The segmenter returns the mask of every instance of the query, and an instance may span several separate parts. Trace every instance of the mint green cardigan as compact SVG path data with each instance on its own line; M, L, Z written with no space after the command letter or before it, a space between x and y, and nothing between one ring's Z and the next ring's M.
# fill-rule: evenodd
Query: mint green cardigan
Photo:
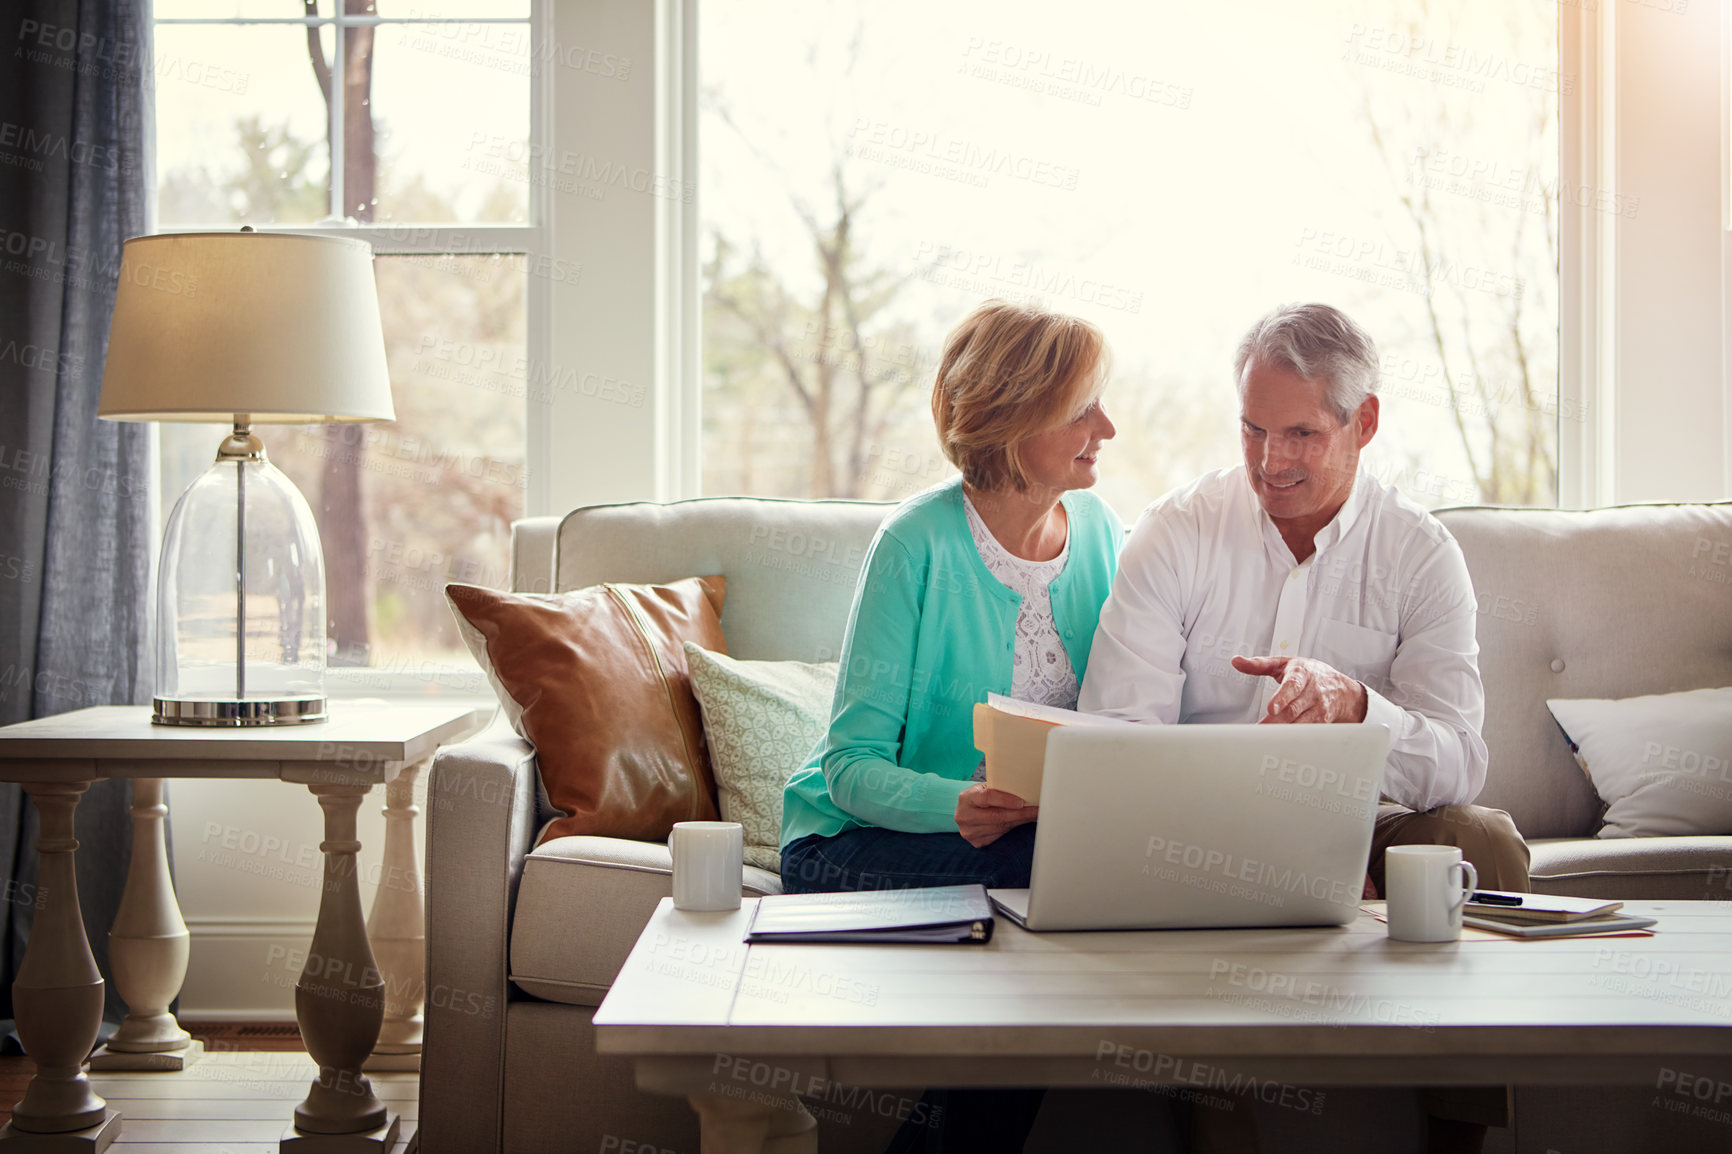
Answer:
M815 834L830 836L863 825L911 832L957 832L954 810L980 759L973 743L972 708L990 692L1010 694L1016 621L1022 598L993 577L978 553L967 524L959 477L905 500L881 525L867 555L845 635L829 730L805 766L795 772L785 788L781 845ZM1124 531L1107 504L1086 490L1074 490L1061 497L1068 516L1069 559L1049 588L1056 626L1079 681L1083 676L1102 604L1111 588Z

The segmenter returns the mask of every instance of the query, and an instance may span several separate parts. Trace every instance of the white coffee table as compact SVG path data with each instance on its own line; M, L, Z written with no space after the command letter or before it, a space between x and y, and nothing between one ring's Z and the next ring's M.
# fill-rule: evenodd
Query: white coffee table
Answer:
M833 1087L1007 1086L1186 1087L1376 1085L1430 1086L1652 1084L1661 1068L1732 1081L1732 902L1632 902L1629 909L1659 918L1659 934L1645 938L1467 941L1432 946L1392 942L1370 913L1344 929L1029 934L999 918L995 939L985 946L745 946L741 940L755 901L730 914L681 913L664 898L595 1016L599 1052L633 1056L642 1088L687 1097L700 1116L705 1154L813 1149L812 1120L798 1100Z
M96 779L133 778L134 849L109 948L118 986L132 1012L115 1037L135 1057L167 1056L185 1045L186 1035L167 1011L185 973L187 937L170 882L163 835L161 778L275 778L308 786L325 812L324 879L313 942L296 991L297 1018L307 1049L322 1066L281 1145L311 1154L323 1147L390 1150L399 1124L371 1092L360 1068L379 1038L387 1010L386 982L370 945L358 887L356 817L362 797L377 783L390 787L386 856L416 884L383 889L373 914L391 939L418 936L420 892L406 825L414 810L406 786L441 744L459 739L483 725L489 712L471 705L333 701L326 722L274 727L206 728L152 725L146 707L96 707L0 728L0 780L22 783L39 810L40 894L37 913L13 993L18 1034L39 1069L0 1137L0 1150L58 1149L100 1151L118 1134L121 1119L92 1089L80 1066L99 1031L104 989L86 938L75 887L73 815L80 797Z

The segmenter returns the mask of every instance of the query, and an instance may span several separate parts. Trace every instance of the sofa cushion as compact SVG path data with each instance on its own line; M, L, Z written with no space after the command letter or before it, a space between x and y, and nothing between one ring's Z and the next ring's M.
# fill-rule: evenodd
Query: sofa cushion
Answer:
M508 717L536 749L539 775L549 808L557 813L540 838L586 834L665 839L676 821L716 819L714 788L699 710L691 690L683 643L691 640L712 649L724 649L719 616L726 590L723 578L703 576L657 586L609 584L553 595L518 594L459 584L448 586L448 597L466 644L488 675Z
M830 661L838 658L857 580L876 527L896 505L886 502L717 497L660 504L644 502L586 507L569 513L560 526L555 555L555 589L573 589L603 581L664 582L697 573L718 573L727 579L728 597L721 617L729 655L750 660Z
M1598 839L1584 838L1530 840L1530 884L1535 893L1626 900L1732 900L1732 836L1681 836L1675 837Z
M1477 804L1507 810L1528 839L1589 836L1598 828L1601 806L1544 703L1550 698L1620 698L1732 684L1732 567L1711 563L1722 543L1732 542L1732 504L1635 506L1582 512L1481 508L1443 509L1436 514L1463 549L1477 597L1480 668L1487 698L1483 736L1492 754L1486 784Z
M569 836L545 842L526 858L510 933L510 978L519 988L537 997L575 1005L598 1006L661 899L672 895L672 860L666 844L598 836ZM779 875L748 865L743 870L743 894L754 897L782 893Z
M838 671L837 663L743 661L707 651L689 642L685 645L694 693L700 704L718 792L718 801L723 819L743 825L745 863L779 873L783 791L790 776L806 761L827 729Z
M1599 838L1732 834L1732 687L1612 700L1549 700L1548 705L1563 730L1578 762L1607 806Z

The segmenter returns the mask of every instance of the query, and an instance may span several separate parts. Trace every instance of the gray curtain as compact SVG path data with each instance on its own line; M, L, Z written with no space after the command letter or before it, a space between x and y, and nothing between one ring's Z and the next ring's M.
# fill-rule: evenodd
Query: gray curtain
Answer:
M0 722L9 723L95 705L149 702L147 601L152 553L148 427L95 418L124 238L146 232L154 183L150 0L10 0L4 24L7 47L0 82ZM108 1018L123 1016L107 964L106 941L123 885L131 841L127 781L95 783L77 808L79 892L87 929L108 984ZM31 924L35 894L35 812L14 784L0 793L0 867L6 870L5 932L0 938L0 1016L11 1017L11 987Z

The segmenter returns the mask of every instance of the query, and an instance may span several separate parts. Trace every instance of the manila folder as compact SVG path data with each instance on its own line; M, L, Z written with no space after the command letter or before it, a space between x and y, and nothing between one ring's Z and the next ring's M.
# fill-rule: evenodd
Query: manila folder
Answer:
M975 746L984 756L988 786L1017 795L1028 805L1038 804L1044 767L1046 737L1058 723L1006 711L986 703L977 703L973 712Z

